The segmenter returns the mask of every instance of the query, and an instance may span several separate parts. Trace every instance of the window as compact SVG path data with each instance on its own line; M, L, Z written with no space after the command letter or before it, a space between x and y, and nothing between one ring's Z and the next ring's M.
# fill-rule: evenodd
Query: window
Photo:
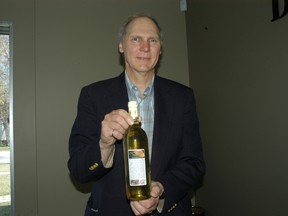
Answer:
M7 22L0 22L0 216L13 216L13 211L11 195L13 195L12 191L13 187L13 146L12 125L13 121L12 102L12 48L12 27L11 23Z

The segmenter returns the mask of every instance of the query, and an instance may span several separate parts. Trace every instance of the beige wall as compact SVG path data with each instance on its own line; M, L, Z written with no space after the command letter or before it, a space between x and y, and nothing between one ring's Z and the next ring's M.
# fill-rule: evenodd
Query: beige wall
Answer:
M165 33L165 43L163 58L159 72L161 76L170 78L189 86L189 76L186 41L185 14L179 10L179 0L147 0L143 1L127 0L51 0L47 1L41 0L12 1L0 0L0 20L12 21L14 32L14 57L14 100L15 166L15 215L23 216L82 215L88 194L86 185L75 185L71 182L66 164L68 159L68 137L76 112L76 104L81 86L95 81L117 75L123 70L118 62L117 41L117 34L119 26L126 16L136 12L149 12L158 19Z
M206 216L272 216L287 215L288 149L288 102L287 98L288 88L288 66L287 62L288 50L288 15L275 22L271 22L272 16L272 0L189 0L189 12L187 16L190 76L190 81L196 92L201 129L207 166L207 174L202 188L197 191L196 201L206 209ZM285 1L279 0L281 6ZM279 8L282 14L283 8Z

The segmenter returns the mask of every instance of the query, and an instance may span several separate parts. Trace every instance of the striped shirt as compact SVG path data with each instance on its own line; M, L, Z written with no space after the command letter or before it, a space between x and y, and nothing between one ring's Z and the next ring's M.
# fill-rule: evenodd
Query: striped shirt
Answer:
M154 75L149 86L145 89L143 98L142 98L140 90L135 86L129 78L126 72L125 73L125 79L129 100L130 101L137 101L138 107L138 114L141 118L141 126L146 133L148 138L149 154L149 155L151 161L152 149L153 130L154 126L154 79Z

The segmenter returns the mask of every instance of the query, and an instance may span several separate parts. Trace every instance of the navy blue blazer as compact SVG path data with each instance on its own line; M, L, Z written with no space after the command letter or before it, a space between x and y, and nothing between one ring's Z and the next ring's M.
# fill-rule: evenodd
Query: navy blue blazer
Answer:
M152 180L161 182L165 189L165 203L161 215L182 216L191 215L191 202L188 194L189 190L196 186L204 175L205 169L198 121L196 110L194 95L192 89L173 81L162 78L156 75L154 82L154 97L155 109L154 130L151 163L151 176ZM125 76L123 72L118 77L94 83L84 87L81 91L78 103L78 109L76 118L72 128L69 143L69 149L70 157L68 162L68 166L71 174L80 182L93 182L93 188L87 206L85 216L99 215L104 216L130 216L134 215L126 198L125 189L124 166L123 158L122 141L118 141L115 145L115 150L114 163L112 167L107 169L102 165L99 144L101 129L101 123L105 115L113 110L119 109L123 109L127 110L128 98L125 82Z

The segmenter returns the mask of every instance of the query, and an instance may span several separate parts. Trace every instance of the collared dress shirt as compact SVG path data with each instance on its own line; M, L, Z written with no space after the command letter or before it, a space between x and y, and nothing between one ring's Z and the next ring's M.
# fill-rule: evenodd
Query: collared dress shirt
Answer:
M153 88L154 80L154 75L148 87L145 89L143 97L142 96L140 91L132 82L129 78L126 72L125 75L125 79L129 100L130 101L137 101L138 107L138 114L141 118L141 125L142 129L146 132L148 139L149 153L149 157L151 161L152 149L153 130L154 124L154 86Z

